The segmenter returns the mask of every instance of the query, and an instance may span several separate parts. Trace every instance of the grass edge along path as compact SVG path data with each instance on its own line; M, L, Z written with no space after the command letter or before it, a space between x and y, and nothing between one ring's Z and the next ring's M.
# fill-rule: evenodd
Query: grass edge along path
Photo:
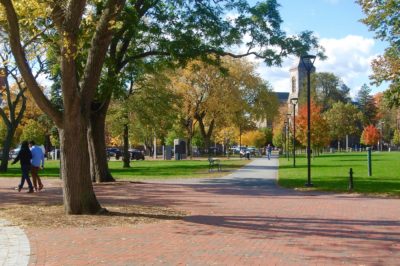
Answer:
M349 184L349 169L353 168L354 189L352 192L371 195L382 196L400 197L400 152L380 152L374 151L372 154L372 177L368 176L367 152L356 152L327 154L323 154L316 156L311 161L311 181L314 186L312 190L339 192L349 192L348 188ZM296 157L296 168L293 168L293 160L282 157L279 160L279 177L278 184L284 188L304 189L307 178L307 161L305 155L300 155Z
M121 160L117 161L109 161L109 168L113 177L119 180L127 180L144 181L154 179L196 178L200 178L219 177L224 176L242 167L252 161L238 158L220 158L222 171L219 172L214 169L209 173L209 163L207 159L201 158L203 159L183 160L178 161L174 160L155 160L131 161L131 168L122 168L123 164ZM39 172L39 176L46 178L59 178L59 161L53 161L45 161L45 168ZM20 166L16 164L17 165L10 165L9 170L5 173L0 173L0 177L9 177L20 178L21 174Z

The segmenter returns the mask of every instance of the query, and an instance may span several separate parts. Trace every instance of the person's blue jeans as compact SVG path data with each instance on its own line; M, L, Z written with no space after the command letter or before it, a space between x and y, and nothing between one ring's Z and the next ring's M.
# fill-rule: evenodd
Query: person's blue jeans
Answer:
M270 161L271 153L272 152L267 152L268 161L269 159Z
M31 166L29 165L21 165L22 174L21 181L19 187L20 188L22 189L24 185L25 181L26 180L28 184L29 189L32 190L33 190L33 186L29 176L29 174Z

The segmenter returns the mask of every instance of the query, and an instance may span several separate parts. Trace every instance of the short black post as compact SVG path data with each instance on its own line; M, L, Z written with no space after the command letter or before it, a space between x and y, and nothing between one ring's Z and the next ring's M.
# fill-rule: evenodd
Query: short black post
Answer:
M368 167L368 176L372 176L372 169L371 154L371 148L369 147L367 147L367 151Z
M352 191L354 189L353 178L353 170L354 169L350 168L349 175L349 191Z

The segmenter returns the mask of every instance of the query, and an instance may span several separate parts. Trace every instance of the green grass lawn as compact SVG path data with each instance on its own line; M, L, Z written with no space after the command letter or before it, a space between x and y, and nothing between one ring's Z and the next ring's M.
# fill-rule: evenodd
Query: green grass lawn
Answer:
M208 173L209 165L208 160L185 160L177 161L173 160L169 161L157 160L133 161L131 163L131 168L123 168L121 161L109 161L109 167L114 178L121 179L137 180L156 179L189 178L195 178L214 177L226 175L230 171L238 169L249 162L248 160L242 160L235 158L230 159L221 159L222 170L221 172L215 171ZM59 161L45 161L45 168L39 172L40 176L52 178L59 178ZM0 173L0 177L20 177L21 173L19 164L14 165L9 165L9 169L7 173Z
M354 192L373 194L386 194L394 196L400 196L400 152L372 152L372 176L368 178L367 152L361 152L357 153L345 153L325 154L318 156L311 160L311 178L315 189L327 191L342 192L348 191L349 170L353 167ZM280 158L279 177L279 184L284 187L293 188L304 188L307 180L307 161L305 156L296 156L296 168L293 168L293 162L291 157L289 162L286 158Z

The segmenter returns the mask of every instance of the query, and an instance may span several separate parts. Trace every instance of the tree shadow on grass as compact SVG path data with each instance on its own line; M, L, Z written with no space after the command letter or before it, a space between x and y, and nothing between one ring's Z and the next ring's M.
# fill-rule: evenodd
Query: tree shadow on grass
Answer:
M279 166L279 169L294 169L294 170L299 169L303 169L308 168L307 164L296 164L296 167L294 168L292 164L290 165L285 165ZM316 164L315 162L310 164L313 165L310 167L319 168L334 168L338 166L333 165L324 165Z

